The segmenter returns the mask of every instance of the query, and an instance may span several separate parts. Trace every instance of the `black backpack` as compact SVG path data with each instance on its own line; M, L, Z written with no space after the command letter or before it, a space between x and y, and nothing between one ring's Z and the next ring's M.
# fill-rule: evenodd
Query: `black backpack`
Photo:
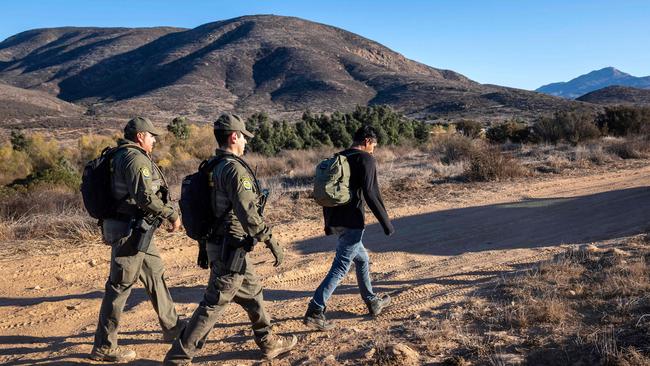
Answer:
M220 156L203 161L200 165L198 171L185 177L182 182L179 204L183 225L188 236L193 239L198 240L203 240L209 238L214 222L214 216L211 204L211 191L210 184L212 171L216 165L224 157Z
M87 163L84 168L82 178L80 189L82 195L83 203L90 216L96 219L102 220L113 216L120 201L113 198L111 187L111 160L113 156L121 147L106 147L102 152L99 157Z

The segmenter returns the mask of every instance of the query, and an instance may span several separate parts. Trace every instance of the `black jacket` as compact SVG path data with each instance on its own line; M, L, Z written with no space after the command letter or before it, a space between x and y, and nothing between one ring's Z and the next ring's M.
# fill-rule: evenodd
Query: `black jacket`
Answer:
M365 205L366 203L375 216L378 220L384 231L388 235L392 234L394 230L386 211L379 189L376 168L376 161L372 155L360 150L350 148L339 153L347 157L350 167L351 174L350 181L350 186L352 193L352 200L343 206L323 207L325 231L328 236L332 234L332 227L342 227L360 229L365 228Z

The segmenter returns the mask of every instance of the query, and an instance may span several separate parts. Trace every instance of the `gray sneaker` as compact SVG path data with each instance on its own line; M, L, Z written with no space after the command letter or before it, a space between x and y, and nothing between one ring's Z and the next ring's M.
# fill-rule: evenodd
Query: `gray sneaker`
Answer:
M129 362L135 360L136 356L136 351L131 350L118 347L112 350L98 349L93 348L93 349L90 355L90 359L97 361L111 362L116 363L122 363Z
M381 314L384 309L389 306L391 302L391 297L386 294L384 295L378 296L374 299L366 303L369 311L369 314L375 317Z

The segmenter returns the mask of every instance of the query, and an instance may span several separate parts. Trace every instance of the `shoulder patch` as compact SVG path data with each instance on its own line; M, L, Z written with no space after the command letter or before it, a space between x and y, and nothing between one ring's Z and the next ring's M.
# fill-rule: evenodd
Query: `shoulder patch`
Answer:
M149 178L151 177L151 173L149 169L146 167L144 167L139 170L144 178Z
M253 184L250 177L244 177L240 179L242 186L245 190L252 190L253 186Z

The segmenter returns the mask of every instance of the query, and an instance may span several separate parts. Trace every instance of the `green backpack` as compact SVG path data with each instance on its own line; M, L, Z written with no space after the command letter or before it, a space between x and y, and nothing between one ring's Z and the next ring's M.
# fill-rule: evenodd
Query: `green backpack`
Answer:
M326 207L332 207L344 205L350 201L352 196L350 188L350 166L346 156L339 154L323 160L319 163L315 170L314 189L313 196L315 201L320 205Z

